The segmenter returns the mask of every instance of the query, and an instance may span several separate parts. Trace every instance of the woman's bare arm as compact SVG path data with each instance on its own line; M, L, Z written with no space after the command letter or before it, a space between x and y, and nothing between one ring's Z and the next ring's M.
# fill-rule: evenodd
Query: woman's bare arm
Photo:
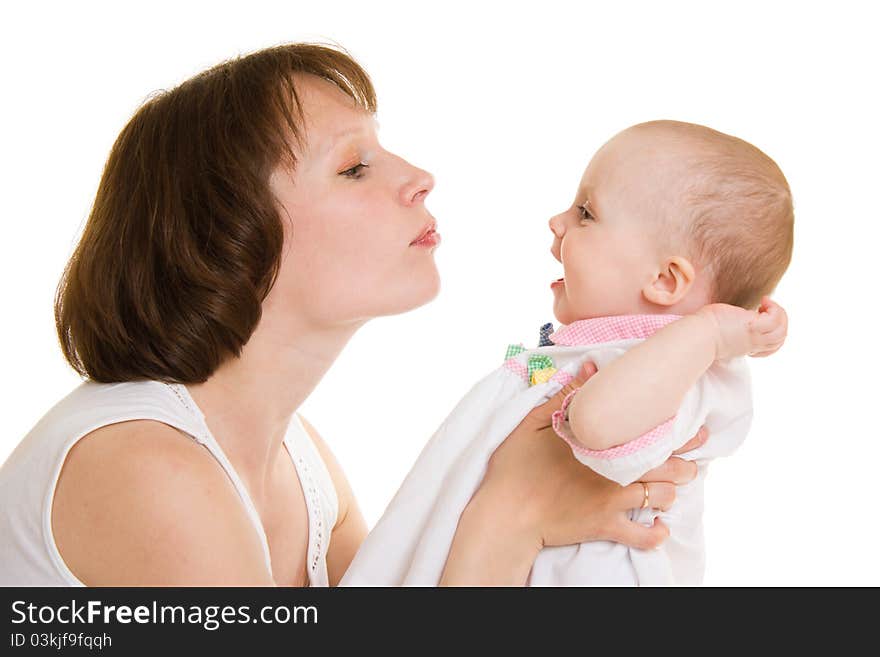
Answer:
M52 511L52 526L56 544L66 564L76 577L88 586L273 586L260 541L228 477L204 448L168 425L152 421L134 421L105 426L80 439L68 454L57 484Z

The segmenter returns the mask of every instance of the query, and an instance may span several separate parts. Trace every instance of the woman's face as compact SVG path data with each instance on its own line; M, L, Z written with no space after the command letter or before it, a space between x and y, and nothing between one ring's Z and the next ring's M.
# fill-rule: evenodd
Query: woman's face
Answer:
M304 75L295 80L304 114L305 144L297 150L298 160L294 172L279 166L271 175L270 186L278 202L285 229L285 246L278 278L264 304L264 310L280 307L284 312L295 313L298 319L321 325L342 325L406 311L434 299L439 290L439 277L432 254L439 241L435 222L423 203L434 184L432 176L379 146L374 118L333 85L314 76Z

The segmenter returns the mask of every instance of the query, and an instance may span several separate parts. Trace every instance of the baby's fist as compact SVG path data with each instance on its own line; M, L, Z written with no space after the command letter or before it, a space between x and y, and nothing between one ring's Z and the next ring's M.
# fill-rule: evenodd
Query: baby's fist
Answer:
M783 344L787 336L788 320L785 310L780 306L772 301L769 297L764 296L758 311L757 316L752 326L753 332L757 333L753 350L748 354L757 357L764 357L775 353Z
M716 359L727 359L744 355L765 356L772 354L781 346L785 339L787 331L787 316L783 308L771 301L768 297L763 297L761 306L757 312L726 304L712 304L703 308L697 314L712 320L716 341Z

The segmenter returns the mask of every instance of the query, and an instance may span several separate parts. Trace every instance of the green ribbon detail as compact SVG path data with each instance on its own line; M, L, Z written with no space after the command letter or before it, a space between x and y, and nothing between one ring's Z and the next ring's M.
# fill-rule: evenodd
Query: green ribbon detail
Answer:
M532 354L528 359L527 365L528 367L528 380L531 381L533 372L539 370L555 367L553 360L549 356L541 354Z

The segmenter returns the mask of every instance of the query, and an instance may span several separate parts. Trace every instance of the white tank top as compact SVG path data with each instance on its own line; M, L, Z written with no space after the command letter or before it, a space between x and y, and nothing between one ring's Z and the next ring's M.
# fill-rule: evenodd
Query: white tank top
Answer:
M51 511L58 477L68 452L79 439L102 426L129 420L155 420L177 428L208 449L225 471L238 493L260 539L268 571L272 572L268 542L257 511L242 481L207 427L204 416L184 385L149 381L112 384L85 382L57 404L37 423L0 468L0 586L83 586L65 564L56 546L51 525ZM298 417L295 413L283 439L301 482L309 517L308 573L310 586L328 586L326 555L331 531L337 519L338 504L334 485L324 462Z

